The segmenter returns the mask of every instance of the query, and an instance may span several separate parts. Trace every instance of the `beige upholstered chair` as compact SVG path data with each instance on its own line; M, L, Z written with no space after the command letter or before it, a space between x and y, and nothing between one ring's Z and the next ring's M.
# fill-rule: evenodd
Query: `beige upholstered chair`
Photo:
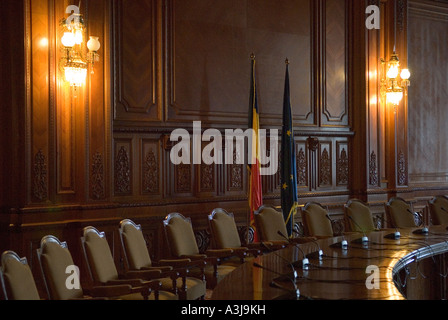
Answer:
M149 295L149 299L172 300L177 300L178 296L170 292L160 290L161 283L158 279L161 274L161 270L130 271L123 274L119 274L116 268L114 260L108 243L104 233L91 226L84 228L81 240L89 272L95 284L100 285L107 285L130 284L136 290L141 290L133 295L128 295L123 298L131 300L137 299L139 300L148 298L148 293L155 292Z
M35 283L34 277L25 257L22 258L18 256L16 252L12 251L4 251L1 257L0 277L4 298L6 300L40 300L39 293Z
M328 216L328 212L321 204L313 202L308 202L301 210L302 220L304 227L306 236L313 236L317 238L322 238L333 237L334 235L331 221Z
M368 205L362 201L358 199L350 199L344 206L344 207L348 229L353 232L368 232L376 230L373 219L370 209Z
M236 268L230 265L221 264L223 259L231 256L233 252L231 249L210 249L205 252L205 254L200 254L197 244L190 218L185 217L179 213L170 213L163 221L164 228L168 244L171 252L171 256L177 258L185 258L190 259L193 261L201 261L206 263L206 267L193 274L198 277L202 277L205 276L208 289L213 289L219 281L220 281Z
M254 212L254 216L257 229L258 233L259 231L260 240L268 245L273 249L277 249L285 247L289 245L290 241L297 243L303 243L311 241L316 239L313 237L304 237L292 238L288 242L288 234L282 211L278 211L272 206L266 205L262 205L259 209Z
M234 255L240 258L240 262L242 263L248 255L252 257L259 255L261 252L261 247L259 243L254 243L243 246L238 232L233 213L228 213L225 209L219 208L215 208L208 217L210 230L211 231L214 247L220 249L232 249Z
M441 196L436 196L432 198L429 202L429 211L432 219L432 223L435 225L448 225L448 197L444 195L439 195Z
M73 259L66 242L61 242L56 236L48 235L41 238L40 247L36 250L49 300L67 300L90 299L119 299L123 295L132 293L132 287L129 285L103 286L83 290L79 273L74 275L75 270L69 267L75 267ZM76 284L74 279L69 281L71 285L67 287L68 276L78 277Z
M206 286L204 281L200 279L191 277L187 277L188 271L188 267L191 266L191 259L161 260L156 263L151 260L141 228L141 226L136 224L131 219L125 219L120 222L119 232L123 250L125 263L128 270L152 270L157 269L162 270L162 277L164 271L174 271L179 273L180 277L174 277L174 284L180 297L183 299L191 300L204 299L206 292ZM162 283L162 290L171 291L173 286L173 277L159 278Z
M411 228L416 226L414 215L411 204L407 202L403 199L398 197L393 197L385 204L386 212L387 217L392 228Z

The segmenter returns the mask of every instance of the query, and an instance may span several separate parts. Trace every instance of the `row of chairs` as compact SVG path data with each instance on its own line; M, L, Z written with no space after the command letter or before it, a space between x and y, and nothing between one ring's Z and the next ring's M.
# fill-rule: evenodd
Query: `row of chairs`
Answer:
M301 209L302 221L304 227L304 231L306 235L318 238L333 237L334 235L332 222L328 214L328 209L318 203L313 202L309 202ZM385 209L387 226L391 228L408 228L417 227L423 223L423 218L420 213L414 212L412 202L403 199L399 197L392 197L385 205ZM344 210L345 218L349 231L358 232L368 232L378 229L374 222L372 213L368 204L358 199L350 199L344 206ZM448 197L442 195L433 197L428 203L429 212L433 226L434 225L448 224Z
M91 226L84 228L81 240L82 248L90 276L93 281L93 286L87 289L80 286L79 269L77 270L66 242L60 241L57 237L50 235L45 236L41 239L40 246L36 251L48 298L52 300L97 299L152 300L204 299L206 291L205 281L199 276L198 278L190 277L188 273L190 269L204 270L205 262L193 261L189 259L161 260L156 264L151 261L140 226L128 219L120 222L119 233L125 254L126 270L125 274L119 274L115 265L114 259L104 233ZM1 257L0 277L4 296L6 300L39 300L40 298L33 275L26 259L21 257L13 251L4 251ZM68 268L75 266L73 274L67 273Z
M128 218L120 222L119 233L123 250L126 273L122 275L118 273L110 248L104 233L91 226L84 228L81 243L88 270L94 286L85 290L80 287L74 288L67 285L67 267L74 265L71 254L66 243L51 235L42 238L37 254L47 293L49 299L157 299L166 300L185 299L189 300L204 299L206 288L213 289L216 284L243 262L264 253L288 246L291 242L303 243L320 238L334 236L331 219L328 214L328 210L318 203L310 202L301 209L302 219L306 237L286 238L287 231L282 212L271 206L263 205L255 213L256 226L261 242L242 245L233 214L221 208L214 209L208 217L214 248L203 253L199 252L191 220L179 213L171 213L163 221L164 230L173 259L165 259L154 263L150 258L141 227ZM6 251L1 255L0 278L5 299L40 299L32 273L25 258L21 258L14 251ZM360 200L352 199L344 206L350 231L365 232L376 229L369 206ZM393 198L386 205L386 212L391 227L415 227L412 204L400 198ZM434 224L448 224L448 197L439 196L430 201L429 206Z
M170 213L163 222L165 233L173 259L166 259L155 262L151 260L141 226L126 218L120 222L119 231L126 273L122 275L118 273L110 247L104 233L91 226L84 228L81 243L87 267L93 286L88 289L67 284L69 277L67 270L74 262L67 243L52 235L45 236L41 239L40 246L36 251L43 280L48 298L54 300L85 299L157 299L164 300L185 299L189 300L204 299L207 289L213 289L216 284L247 259L253 258L267 250L274 250L288 244L275 233L271 241L261 244L253 243L247 246L242 245L237 229L233 214L218 208L209 215L210 228L214 237L215 248L209 249L204 253L199 252L191 220L179 213ZM1 255L0 277L4 298L12 300L34 300L40 298L32 272L25 257L20 257L15 251L6 251ZM272 227L280 222L280 230L287 232L281 213L270 207L261 207L257 214L261 226L266 225ZM269 228L263 228L263 234L269 238Z

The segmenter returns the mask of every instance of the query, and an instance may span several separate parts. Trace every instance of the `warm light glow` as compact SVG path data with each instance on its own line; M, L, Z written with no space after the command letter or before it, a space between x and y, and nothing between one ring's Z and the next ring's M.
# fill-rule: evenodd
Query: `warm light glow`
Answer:
M387 102L391 103L395 105L397 105L399 104L403 97L403 92L401 91L389 91L391 92L387 92L386 96L387 100Z
M75 38L72 32L65 32L64 35L61 40L62 43L65 47L70 48L74 46L75 44Z
M397 78L398 74L399 74L398 65L394 64L395 65L391 65L387 73L387 77L390 79L394 79Z
M39 42L40 47L44 48L48 47L48 38L44 37L45 38L41 38Z
M100 48L100 43L98 39L100 37L90 36L90 40L87 42L87 46L90 52L91 51L95 52L98 51Z
M408 80L410 77L410 71L407 69L403 69L400 76L403 80Z
M85 81L87 73L87 69L85 68L75 67L67 66L69 67L65 67L65 77L68 82L71 84L69 85L78 87L83 85Z
M75 43L78 44L78 45L83 43L83 33L82 29L76 29L74 37L75 39Z

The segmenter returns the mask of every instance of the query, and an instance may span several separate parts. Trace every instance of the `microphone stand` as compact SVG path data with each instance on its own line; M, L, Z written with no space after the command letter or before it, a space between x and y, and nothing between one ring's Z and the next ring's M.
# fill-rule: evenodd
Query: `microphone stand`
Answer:
M306 271L309 270L309 264L310 266L309 260L306 256L302 249L297 244L293 242L280 231L277 232L277 233L284 238L291 244L293 244L296 248L300 249L299 250L302 254L303 258L301 268ZM293 266L298 267L296 263L293 263Z
M344 236L343 235L344 239L341 242L341 247L343 250L347 250L348 246L348 243ZM325 216L333 225L333 221L327 213Z
M425 227L413 231L414 234L422 234L427 235L429 232L428 228L425 225ZM408 212L412 215L413 219L414 217L414 213L413 213L408 209L405 210Z
M319 244L318 241L312 238L311 237L311 242L312 240L314 244L315 243L318 249L317 253L319 261L320 260L322 260L324 254L322 249L321 249ZM308 256L315 255L315 252L308 254ZM284 235L279 232L279 234L281 234L284 238ZM294 229L293 232L296 232L297 233Z
M399 232L397 227L395 227L395 232L390 234L385 235L384 238L390 239L394 239L396 240L400 239L401 235L401 233ZM381 219L383 223L387 223L387 221L383 218L385 217L381 216Z
M361 231L363 233L363 237L361 239L362 244L367 244L369 240L363 228L356 222L352 216L348 215L347 215L350 220L354 222L354 223Z

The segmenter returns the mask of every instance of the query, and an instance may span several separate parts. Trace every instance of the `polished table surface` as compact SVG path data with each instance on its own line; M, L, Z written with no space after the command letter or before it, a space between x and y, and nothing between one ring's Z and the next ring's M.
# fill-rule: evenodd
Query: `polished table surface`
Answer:
M421 228L407 229L399 229L401 236L398 240L386 237L394 233L396 229L388 229L367 233L369 240L368 245L363 245L359 240L363 235L359 233L352 233L338 237L323 239L298 245L291 245L286 248L265 254L247 261L219 282L212 294L212 300L257 300L288 299L295 298L294 291L297 287L300 292L300 299L323 299L327 300L340 299L399 300L406 299L396 286L393 276L401 270L419 259L424 259L437 254L448 252L448 234L446 226L430 226L428 234L418 234ZM303 253L309 260L310 265L308 270L303 270L302 265ZM345 250L340 247L341 240L346 240L349 247ZM317 253L320 248L323 252L322 260L319 259ZM293 270L297 271L297 279L293 281ZM372 287L376 282L380 287Z

